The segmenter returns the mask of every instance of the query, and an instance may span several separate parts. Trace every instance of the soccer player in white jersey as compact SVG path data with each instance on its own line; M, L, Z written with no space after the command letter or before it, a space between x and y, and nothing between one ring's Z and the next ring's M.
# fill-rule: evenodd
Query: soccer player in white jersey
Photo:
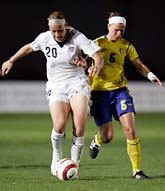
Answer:
M1 70L2 76L7 75L13 66L13 63L19 59L35 51L43 51L47 61L46 65L47 69L47 81L46 85L47 97L49 101L49 105L53 126L51 137L52 146L53 150L51 166L51 173L56 176L56 166L58 162L62 157L62 144L69 115L71 112L73 124L73 134L71 150L71 157L78 165L83 154L84 142L84 132L88 109L88 103L90 95L90 88L88 84L88 77L85 73L85 69L87 62L80 55L82 51L95 61L95 65L88 68L89 76L97 75L100 71L103 65L103 59L100 53L99 54L100 47L96 45L93 41L89 39L83 34L70 26L68 26L65 18L62 12L54 11L48 16L48 22L49 30L38 35L34 41L23 46L8 60L3 63Z

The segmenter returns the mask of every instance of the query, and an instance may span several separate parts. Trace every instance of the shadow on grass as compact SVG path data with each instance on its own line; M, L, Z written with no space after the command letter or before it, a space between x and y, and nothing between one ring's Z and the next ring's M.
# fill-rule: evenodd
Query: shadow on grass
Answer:
M90 181L102 180L115 179L132 179L136 181L138 181L140 180L136 180L132 177L122 176L106 176L100 177L102 176L97 177L99 176L95 177L97 176L94 176L90 177L82 177L81 179L81 176L79 180ZM149 179L144 179L140 181L143 181L151 181L155 179L164 179L165 177L165 175L159 175L157 176L153 176Z
M0 169L13 169L11 168L19 169L24 168L22 169L33 168L49 168L49 166L47 165L3 165L5 166L0 166Z
M35 169L40 168L50 168L50 166L46 165L3 165L5 166L0 166L0 170L7 169L33 169L37 168ZM81 178L80 176L79 180L90 181L100 180L113 179L133 179L133 177L123 176L101 176L103 177L99 176L94 176L90 177L83 177ZM163 173L162 175L152 176L151 179L146 179L144 180L160 179L164 179L165 177L165 176ZM87 165L83 165L81 166L85 166Z

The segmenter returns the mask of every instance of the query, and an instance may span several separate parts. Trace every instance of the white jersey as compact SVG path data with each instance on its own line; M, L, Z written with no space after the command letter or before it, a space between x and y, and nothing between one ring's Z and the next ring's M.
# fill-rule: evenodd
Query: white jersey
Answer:
M55 82L68 79L77 76L83 76L85 75L84 68L80 66L78 66L73 62L74 58L78 56L80 53L82 49L85 54L87 54L90 56L94 53L100 49L100 47L95 44L92 40L88 39L85 35L78 31L70 27L69 29L72 35L71 35L65 43L60 46L58 42L55 41L50 31L42 32L44 33L39 34L36 38L31 44L34 51L36 51L41 50L44 54L47 60L47 77L48 81Z

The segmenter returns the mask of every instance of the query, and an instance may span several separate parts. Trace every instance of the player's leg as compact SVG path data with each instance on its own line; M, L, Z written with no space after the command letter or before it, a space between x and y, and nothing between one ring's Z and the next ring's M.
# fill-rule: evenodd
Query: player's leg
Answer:
M110 111L111 104L110 106L111 101L111 95L110 97L111 92L107 91L92 91L91 96L92 104L90 108L90 111L91 115L94 119L96 124L99 129L97 133L95 134L94 138L91 143L89 147L89 152L90 156L92 159L96 158L103 143L107 143L111 141L113 137L112 115L112 111Z
M104 124L99 127L99 132L98 130L94 137L94 138L91 143L89 147L89 153L91 158L94 159L96 158L98 154L100 149L101 149L101 145L104 144L109 143L113 138L113 129L112 122L107 122L109 123Z
M130 159L132 165L133 177L137 179L144 179L148 178L140 169L140 157L141 159L140 143L138 137L136 136L135 127L135 117L134 113L135 113L134 105L132 96L129 93L128 89L127 88L123 88L119 90L117 96L116 95L117 101L115 115L115 119L119 120L120 123L122 127L124 133L127 139L127 152Z
M123 129L125 135L127 139L127 152L130 159L132 165L133 177L136 179L146 179L150 178L148 176L144 174L144 172L140 170L141 151L139 139L137 137L135 133L134 117L134 113L132 112L128 112L130 113L123 114L119 119Z
M71 150L71 158L79 165L83 152L84 148L84 136L85 124L87 119L88 109L88 98L84 95L81 93L77 93L73 95L70 100L70 105L72 113L73 129L73 134Z
M127 149L128 155L130 159L132 166L133 174L138 171L140 170L140 159L141 155L140 150L140 146L139 139L136 137L134 125L134 114L133 112L129 112L129 113L124 114L119 117L119 120L122 127L124 133L127 139Z
M96 158L98 154L100 149L101 149L101 145L104 144L109 143L113 138L113 133L114 135L113 129L112 122L107 122L109 123L106 123L100 126L98 131L95 135L94 138L91 143L89 149L89 153L91 158L94 159Z
M69 105L68 103L60 101L54 101L50 106L50 110L51 116L53 123L53 127L51 137L51 141L53 150L51 167L51 171L53 175L55 175L56 167L59 160L62 159L62 147L66 125L68 118L70 110Z

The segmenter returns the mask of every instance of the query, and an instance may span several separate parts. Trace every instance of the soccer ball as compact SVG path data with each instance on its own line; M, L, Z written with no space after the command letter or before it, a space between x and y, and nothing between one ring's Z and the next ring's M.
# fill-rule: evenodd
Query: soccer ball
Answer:
M65 159L61 159L58 163L56 172L56 176L57 176L59 180L70 180L77 179L78 177L78 167L76 163L72 160L69 158L63 158Z

